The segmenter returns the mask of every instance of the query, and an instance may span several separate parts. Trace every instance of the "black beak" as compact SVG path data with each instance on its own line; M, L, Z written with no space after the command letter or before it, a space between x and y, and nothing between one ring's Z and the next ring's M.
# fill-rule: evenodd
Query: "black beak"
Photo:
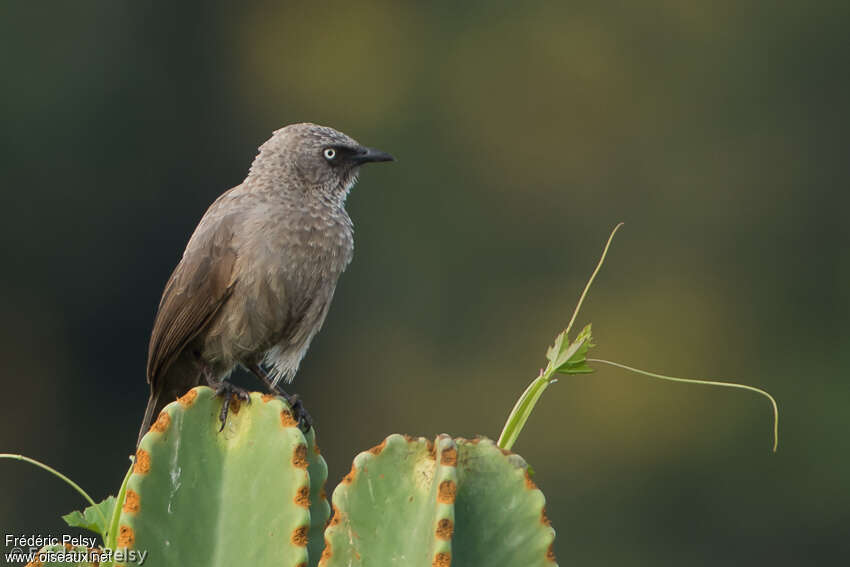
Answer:
M373 148L361 147L352 158L357 165L370 162L378 162L395 161L395 157L390 154Z

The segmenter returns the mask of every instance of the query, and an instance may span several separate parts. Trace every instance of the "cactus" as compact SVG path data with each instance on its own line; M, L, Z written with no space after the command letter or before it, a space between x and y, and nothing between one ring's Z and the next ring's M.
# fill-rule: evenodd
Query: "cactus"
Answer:
M464 440L441 435L434 442L391 434L383 443L356 456L351 471L333 493L334 514L325 533L326 546L320 563L322 567L383 565L435 566L556 565L551 549L554 533L545 515L543 495L531 481L525 461L520 457L498 448L488 439Z
M328 469L315 447L313 434L303 435L285 402L280 398L252 393L250 404L233 405L224 430L220 434L218 418L221 403L209 388L199 386L165 408L139 445L132 475L129 479L120 517L117 538L117 550L149 550L148 564L157 566L182 565L226 566L246 564L292 566L307 565L309 527L320 527L328 518L329 506L322 494ZM308 547L315 550L320 544L321 533L315 528L313 535L319 542Z
M439 435L434 442L395 434L355 458L351 471L333 493L334 513L324 533L324 551L320 528L330 516L324 488L328 468L316 448L314 432L302 435L286 402L274 396L251 393L251 405L235 404L223 433L218 432L221 403L207 387L198 387L165 408L139 446L134 465L115 497L97 504L78 485L51 467L22 455L0 453L0 458L23 460L47 470L70 485L90 503L89 509L64 516L69 525L90 529L102 535L106 557L115 549L117 566L134 562L117 556L149 552L150 566L247 564L337 567L389 566L434 567L465 566L556 566L552 545L555 535L544 510L545 499L532 480L527 463L510 451L545 389L557 381L556 375L591 373L588 362L605 363L659 379L752 390L770 399L774 415L774 452L778 441L778 405L765 390L741 384L663 376L605 360L586 358L593 343L589 324L571 342L568 337L582 303L603 262L617 224L567 326L547 352L548 364L525 390L510 413L497 445L485 438L470 440ZM55 562L43 565L87 565Z
M221 402L208 387L198 387L165 408L140 443L131 473L127 476L118 497L65 517L70 524L94 529L104 537L106 561L114 548L116 566L137 563L142 553L147 566L244 564L339 567L371 566L555 566L555 559L551 549L554 533L545 515L543 495L531 480L526 461L484 438L469 440L441 435L432 441L393 434L379 445L356 456L351 470L333 493L334 513L322 538L321 528L328 520L331 511L323 490L328 468L315 445L314 431L303 435L284 399L252 392L250 404L234 404L223 432L218 431ZM117 502L108 531L103 520L108 517Z
M315 441L315 429L311 428L305 436L308 447L308 466L307 470L310 483L310 522L308 534L309 538L307 548L310 567L315 567L318 563L324 544L323 532L330 517L330 505L325 493L325 485L328 474L327 464L320 454L318 446Z

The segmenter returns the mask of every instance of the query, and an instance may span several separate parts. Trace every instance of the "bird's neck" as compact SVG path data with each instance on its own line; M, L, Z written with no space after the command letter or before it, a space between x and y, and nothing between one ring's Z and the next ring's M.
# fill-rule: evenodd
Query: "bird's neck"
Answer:
M274 199L290 203L295 206L301 204L306 208L314 209L339 210L345 215L344 206L347 196L357 180L357 172L353 172L345 179L339 180L329 184L315 183L293 175L282 168L268 168L255 162L242 184L252 192L263 195L267 198Z

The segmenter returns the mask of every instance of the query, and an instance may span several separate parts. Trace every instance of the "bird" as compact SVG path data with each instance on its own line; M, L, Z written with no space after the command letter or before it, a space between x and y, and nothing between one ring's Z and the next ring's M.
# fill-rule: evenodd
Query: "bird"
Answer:
M281 381L291 383L308 348L326 318L339 277L353 259L353 222L345 209L346 198L357 181L362 164L395 161L391 154L362 145L347 135L332 128L311 123L297 123L278 129L261 145L243 182L220 195L208 208L189 239L182 257L166 284L158 306L149 343L146 372L150 394L136 446L164 407L195 386L207 384L225 399L219 418L223 429L232 396L248 401L247 392L227 381L231 372L240 365L261 379L270 392L282 394L293 405L303 429L308 430L312 421L298 398L283 391Z

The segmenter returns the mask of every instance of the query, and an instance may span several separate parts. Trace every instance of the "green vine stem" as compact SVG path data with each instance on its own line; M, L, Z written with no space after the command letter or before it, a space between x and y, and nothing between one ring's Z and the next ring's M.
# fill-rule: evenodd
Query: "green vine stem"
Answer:
M74 489L92 506L96 509L102 520L104 526L109 525L106 518L103 513L90 496L79 485L63 474L49 466L34 459L18 454L14 454L0 453L0 458L4 458L9 459L27 462L49 472L63 481ZM107 534L101 534L102 539L106 541Z
M581 364L570 359L581 350L585 351L591 346L589 328L582 332L574 343L570 346L567 336L574 323L585 298L596 276L602 267L609 248L616 232L625 224L621 222L614 227L606 243L601 256L582 293L568 325L556 340L555 356L551 357L548 364L525 390L516 403L508 417L496 445L503 449L510 450L516 441L538 401L547 387L558 380L554 376L558 372L567 374L584 373L591 371ZM561 357L557 354L568 354L571 356Z
M675 382L749 390L765 397L771 402L773 413L773 453L778 450L779 411L777 402L771 394L759 388L737 383L674 377L653 373L608 360L586 358L587 351L593 346L590 325L586 326L571 344L568 336L586 296L604 261L614 236L623 223L619 223L611 232L600 259L582 293L567 327L556 337L554 345L547 350L548 364L531 383L519 398L508 417L498 441L498 447L510 451L546 388L551 384L557 381L556 374L577 374L594 372L586 363L593 362L606 364L650 377Z
M547 375L543 369L540 374L527 388L520 397L513 408L504 426L497 443L499 447L506 450L510 450L513 446L542 394L551 383L551 374Z
M569 333L576 319L585 298L591 286L602 266L605 260L607 253L615 235L620 228L625 224L621 221L613 229L607 241L596 267L590 277L581 295L571 318L565 330L565 334Z
M639 374L658 379L682 383L695 384L743 389L755 392L767 398L772 405L773 413L773 445L772 449L775 454L778 448L778 435L779 413L778 405L773 396L766 391L756 387L737 383L697 379L692 379L668 376L654 373L628 366L624 364L601 359L587 359L588 362L594 362L606 364Z
M107 549L116 549L117 545L118 526L122 508L126 497L127 484L133 471L134 457L130 457L131 464L124 478L116 500L108 530L108 536L104 538L104 544Z

